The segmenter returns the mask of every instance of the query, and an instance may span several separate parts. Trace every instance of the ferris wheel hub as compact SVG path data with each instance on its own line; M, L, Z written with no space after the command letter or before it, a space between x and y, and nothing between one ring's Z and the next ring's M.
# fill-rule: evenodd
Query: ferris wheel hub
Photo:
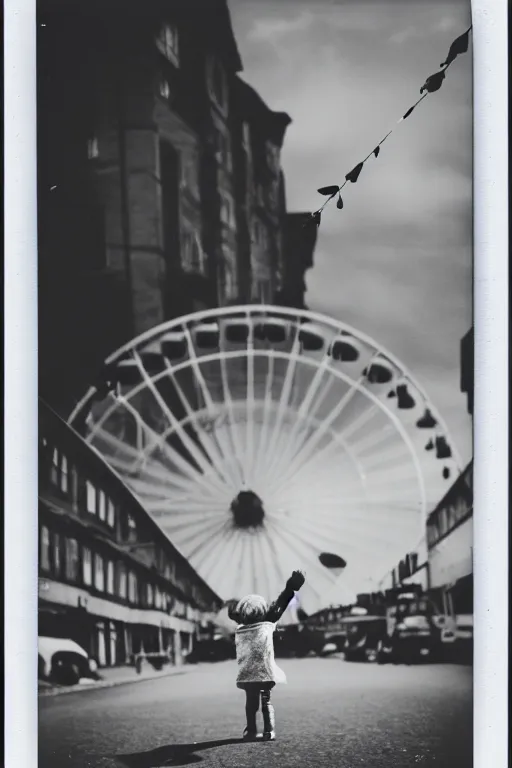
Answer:
M263 504L260 498L252 490L245 490L240 492L231 504L231 511L233 515L235 526L241 529L257 528L262 527L265 514Z

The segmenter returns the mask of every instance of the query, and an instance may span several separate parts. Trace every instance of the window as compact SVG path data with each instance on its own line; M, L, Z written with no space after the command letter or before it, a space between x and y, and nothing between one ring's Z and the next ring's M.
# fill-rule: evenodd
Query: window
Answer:
M63 493L67 493L69 488L68 475L68 465L67 458L61 454L57 449L54 449L52 457L52 464L50 478L52 484L58 487Z
M68 464L67 459L64 455L61 458L60 471L61 469L60 476L60 487L63 492L67 494L69 485L68 482Z
M276 145L271 142L266 142L266 156L267 164L275 174L279 169L279 149Z
M95 585L96 589L103 592L105 589L105 583L104 562L103 558L99 555L95 555Z
M169 84L165 78L161 78L159 81L159 93L165 100L169 99L170 95L170 88Z
M93 137L88 140L87 147L88 159L93 159L99 157L99 152L98 139L95 137Z
M130 571L128 578L128 598L130 603L136 604L138 601L138 584L136 574Z
M127 575L125 566L121 563L118 568L118 594L120 598L126 599L127 595Z
M137 528L135 520L129 513L124 513L122 516L122 537L123 539L132 541L136 540L137 532Z
M101 521L105 521L106 519L106 499L105 495L103 491L100 491L99 494L99 506L98 504L99 517Z
M96 490L90 481L86 481L86 497L87 511L92 514L96 514Z
M59 455L57 449L54 449L52 457L52 465L50 478L52 483L57 486L59 485Z
M46 526L42 526L40 533L40 566L42 570L46 571L50 571L50 535L49 530Z
M224 69L220 61L213 56L209 56L207 64L207 76L208 88L210 95L217 105L223 112L227 111L227 106L228 98L226 77Z
M82 554L82 565L83 583L86 585L92 585L92 554L90 548L86 547L83 547Z
M166 23L161 28L156 41L157 47L167 60L174 64L175 66L179 66L179 40L177 27L174 24Z
M151 584L147 584L146 591L146 601L148 606L153 606L154 598L153 587Z
M155 606L157 609L161 609L162 605L162 595L159 588L155 586Z
M245 122L243 124L243 143L245 148L248 149L250 146L250 127L249 123Z
M221 129L217 129L216 138L216 153L218 162L222 164L227 170L232 171L232 156L229 136L224 133Z
M221 192L221 218L222 222L231 227L235 226L235 220L234 205L233 200L229 194L225 192Z
M52 549L53 571L56 576L59 576L61 573L61 565L62 567L61 558L61 538L59 533L53 533L52 536Z
M202 249L197 235L193 232L189 231L185 231L183 237L183 267L186 271L203 273L204 262Z
M107 513L107 522L110 527L114 528L115 526L115 508L113 503L109 498L108 502Z
M79 561L78 554L78 543L76 539L66 539L65 549L66 555L66 561L65 566L66 574L66 578L71 581L77 581L78 577L78 565Z
M114 594L114 565L113 561L108 560L106 570L107 574L106 585L106 590L108 594Z

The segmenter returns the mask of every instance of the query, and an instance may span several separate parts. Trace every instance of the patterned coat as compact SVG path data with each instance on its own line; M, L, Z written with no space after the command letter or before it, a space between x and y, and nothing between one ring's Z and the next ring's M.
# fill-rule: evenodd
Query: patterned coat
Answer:
M290 580L277 599L270 606L262 621L251 624L239 624L235 634L236 653L238 670L237 681L237 686L242 687L248 683L258 683L265 682L286 683L286 674L275 664L273 638L277 623L295 595L295 591ZM229 613L231 619L239 621L233 607Z
M273 636L276 626L275 622L264 621L249 625L239 625L236 631L235 638L237 663L238 667L237 686L241 687L248 683L261 683L265 682L286 683L286 675L276 664L274 654Z

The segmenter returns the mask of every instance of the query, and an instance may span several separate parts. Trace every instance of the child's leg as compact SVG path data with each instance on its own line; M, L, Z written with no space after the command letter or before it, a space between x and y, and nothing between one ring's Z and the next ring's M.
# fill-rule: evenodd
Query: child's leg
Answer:
M247 721L246 734L257 734L256 718L259 707L259 697L260 693L258 687L248 687L246 690L246 719Z
M270 702L271 696L271 688L266 688L261 691L262 710L264 726L263 739L266 740L273 740L275 737L275 715L273 706Z

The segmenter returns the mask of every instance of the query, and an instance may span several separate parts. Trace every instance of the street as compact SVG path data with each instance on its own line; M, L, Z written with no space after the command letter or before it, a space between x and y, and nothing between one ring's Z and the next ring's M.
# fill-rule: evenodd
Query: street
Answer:
M274 743L244 743L240 740L245 722L244 694L235 687L236 662L201 665L179 676L39 699L39 768L157 768L197 763L225 768L252 767L260 764L273 768L295 768L313 766L336 768L402 768L413 766L439 768L472 768L472 668L452 665L393 666L346 662L337 657L279 660L289 684L277 686L271 697L276 711L277 737Z

